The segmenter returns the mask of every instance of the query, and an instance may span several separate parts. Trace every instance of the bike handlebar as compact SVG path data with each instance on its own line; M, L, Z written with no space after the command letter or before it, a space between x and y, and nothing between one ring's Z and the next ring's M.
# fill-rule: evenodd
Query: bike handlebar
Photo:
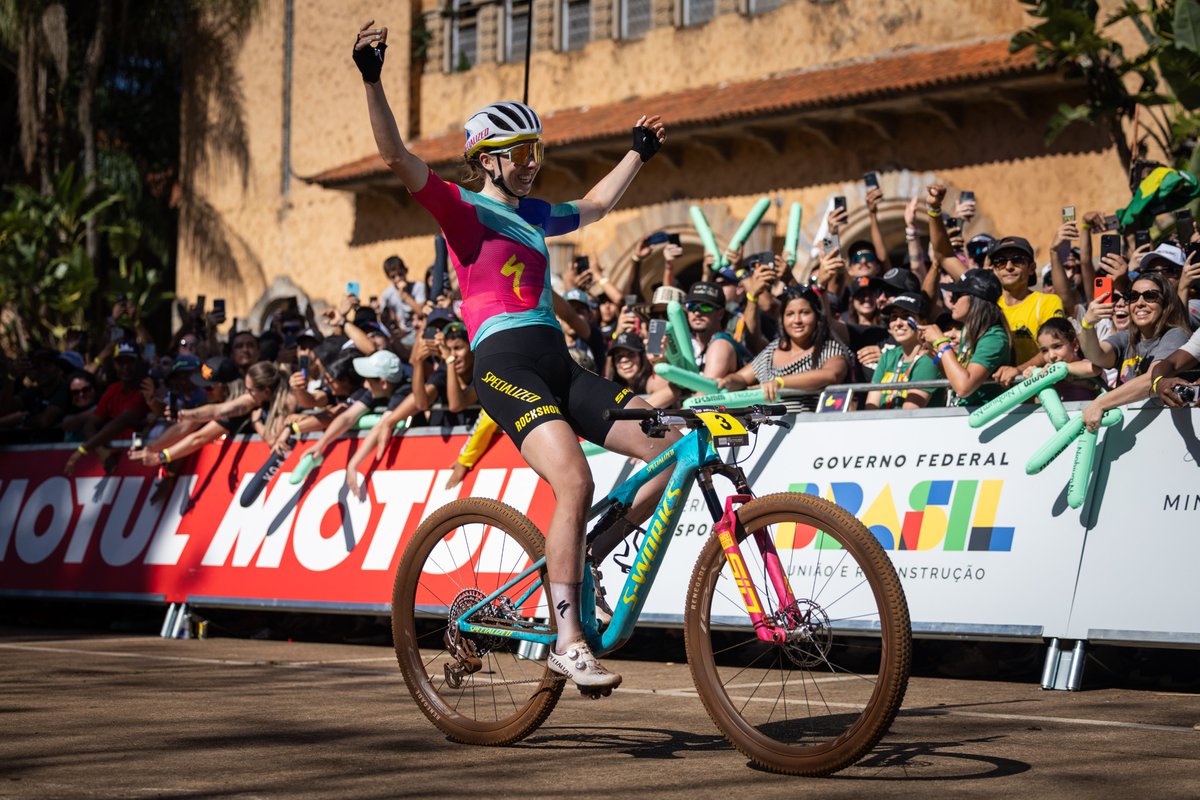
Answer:
M606 409L602 414L604 421L636 420L655 420L666 417L673 417L688 420L696 419L697 409L618 408L616 409ZM722 413L741 418L767 418L787 415L788 411L786 406L782 404L760 405L730 409L718 409Z

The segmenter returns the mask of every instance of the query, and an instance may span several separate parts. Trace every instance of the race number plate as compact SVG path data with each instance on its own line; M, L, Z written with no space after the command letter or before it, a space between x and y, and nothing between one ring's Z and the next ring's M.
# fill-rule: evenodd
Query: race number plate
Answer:
M719 447L732 446L745 446L749 444L749 437L747 429L737 418L725 413L717 412L697 412L697 416L704 424L710 433L715 446Z

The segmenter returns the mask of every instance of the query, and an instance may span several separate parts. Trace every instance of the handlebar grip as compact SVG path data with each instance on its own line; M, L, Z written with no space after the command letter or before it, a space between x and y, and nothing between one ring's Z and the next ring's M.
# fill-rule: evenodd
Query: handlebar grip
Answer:
M770 405L760 405L755 408L765 415L774 417L786 415L788 412L787 406L783 404L774 404Z
M611 408L605 409L602 413L602 418L606 421L635 420L644 420L657 418L660 410L651 408Z

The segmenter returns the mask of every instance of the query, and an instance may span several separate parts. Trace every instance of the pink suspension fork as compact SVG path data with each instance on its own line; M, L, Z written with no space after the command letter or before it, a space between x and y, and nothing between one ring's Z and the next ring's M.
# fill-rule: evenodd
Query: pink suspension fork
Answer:
M752 495L736 494L726 498L724 514L714 526L744 605L750 617L757 635L763 641L778 643L786 640L787 631L775 626L765 613L757 590L747 568L738 543L736 527L740 525L734 509L734 504L743 505L752 499ZM762 557L780 609L794 609L795 600L774 544L766 530L761 528L754 533L754 540Z

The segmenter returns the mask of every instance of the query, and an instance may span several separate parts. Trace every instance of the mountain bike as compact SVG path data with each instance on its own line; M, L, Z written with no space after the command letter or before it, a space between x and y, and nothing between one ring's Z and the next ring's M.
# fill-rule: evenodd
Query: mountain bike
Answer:
M614 604L612 621L602 629L594 614L595 590L589 570L584 569L582 601L585 635L597 656L613 652L631 636L690 491L697 482L715 526L693 570L685 602L685 645L696 689L711 719L734 747L763 768L798 775L825 775L851 765L879 741L899 710L907 685L911 658L911 630L904 592L892 564L873 534L849 512L819 497L787 492L754 498L743 470L717 449L742 445L765 424L785 426L783 406L758 406L733 410L620 409L607 412L612 419L636 419L648 436L662 436L675 425L689 432L591 508L592 538L627 512L639 488L666 469L673 469L655 514L633 535L638 550ZM454 501L431 514L417 529L398 567L393 596L392 622L397 659L408 688L425 715L453 741L500 746L526 737L549 716L561 694L565 679L547 668L545 655L557 632L548 604L542 534L523 514L493 499L470 498ZM730 480L735 491L722 499L714 485L715 476Z

